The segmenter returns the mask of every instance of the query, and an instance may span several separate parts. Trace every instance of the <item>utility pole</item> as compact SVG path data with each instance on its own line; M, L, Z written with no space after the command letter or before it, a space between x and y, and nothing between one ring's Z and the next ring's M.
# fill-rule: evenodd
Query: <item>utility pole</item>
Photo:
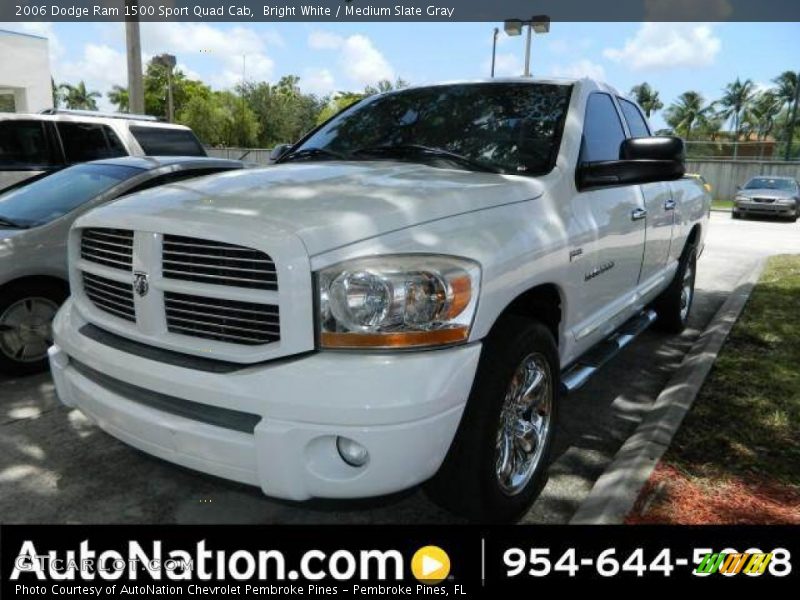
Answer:
M789 122L786 145L785 156L786 161L790 161L795 128L797 123L797 119L798 103L800 103L800 72L798 72L795 84L795 96L792 111Z
M126 34L127 60L128 82L129 106L129 112L140 114L144 114L145 110L144 103L144 96L142 72L141 49L139 25L138 17L133 17L125 20ZM126 0L126 6L133 5L138 6L130 0Z
M533 27L532 26L532 22L528 22L525 56L524 69L523 77L531 77L530 68L530 55L532 36Z

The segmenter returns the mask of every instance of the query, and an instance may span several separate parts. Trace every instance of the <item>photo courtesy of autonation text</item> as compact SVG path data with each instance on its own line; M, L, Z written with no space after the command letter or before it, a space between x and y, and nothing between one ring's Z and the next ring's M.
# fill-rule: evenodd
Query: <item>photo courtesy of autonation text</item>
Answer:
M490 599L549 590L668 590L676 585L711 594L795 591L800 576L800 3L775 0L3 0L0 4L0 598L436 597Z

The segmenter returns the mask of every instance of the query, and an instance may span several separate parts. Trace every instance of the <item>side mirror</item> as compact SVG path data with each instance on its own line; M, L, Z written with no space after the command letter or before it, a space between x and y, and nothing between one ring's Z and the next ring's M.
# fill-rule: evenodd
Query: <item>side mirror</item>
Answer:
M615 161L605 161L581 164L577 170L576 176L579 189L637 184L680 179L685 173L685 149L682 139L675 137L664 136L627 139L620 146L620 159Z
M280 144L275 146L270 153L269 158L271 162L275 162L287 153L292 146L291 144Z

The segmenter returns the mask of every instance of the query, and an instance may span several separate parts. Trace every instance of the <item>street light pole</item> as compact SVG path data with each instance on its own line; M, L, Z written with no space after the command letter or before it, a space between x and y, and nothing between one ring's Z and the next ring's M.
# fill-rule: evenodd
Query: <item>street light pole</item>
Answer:
M495 27L493 33L492 59L491 66L491 78L495 78L495 73L496 51L497 41L499 33L499 28Z
M524 70L523 77L531 77L530 68L530 56L531 52L532 32L533 28L531 22L528 22L527 27L527 34L525 56Z

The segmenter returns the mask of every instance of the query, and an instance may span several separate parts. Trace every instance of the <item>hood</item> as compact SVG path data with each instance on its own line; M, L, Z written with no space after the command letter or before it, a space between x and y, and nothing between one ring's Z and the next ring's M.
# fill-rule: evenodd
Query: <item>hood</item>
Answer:
M796 197L793 192L769 188L758 188L756 189L743 189L738 191L736 195L752 198L757 197L761 198L788 199Z
M325 162L284 164L255 170L234 171L145 191L109 204L92 212L106 220L112 218L122 226L128 215L141 221L166 220L210 222L253 228L291 233L300 238L311 256L386 233L450 216L536 198L542 194L543 184L533 178L437 168L423 165L385 161Z

